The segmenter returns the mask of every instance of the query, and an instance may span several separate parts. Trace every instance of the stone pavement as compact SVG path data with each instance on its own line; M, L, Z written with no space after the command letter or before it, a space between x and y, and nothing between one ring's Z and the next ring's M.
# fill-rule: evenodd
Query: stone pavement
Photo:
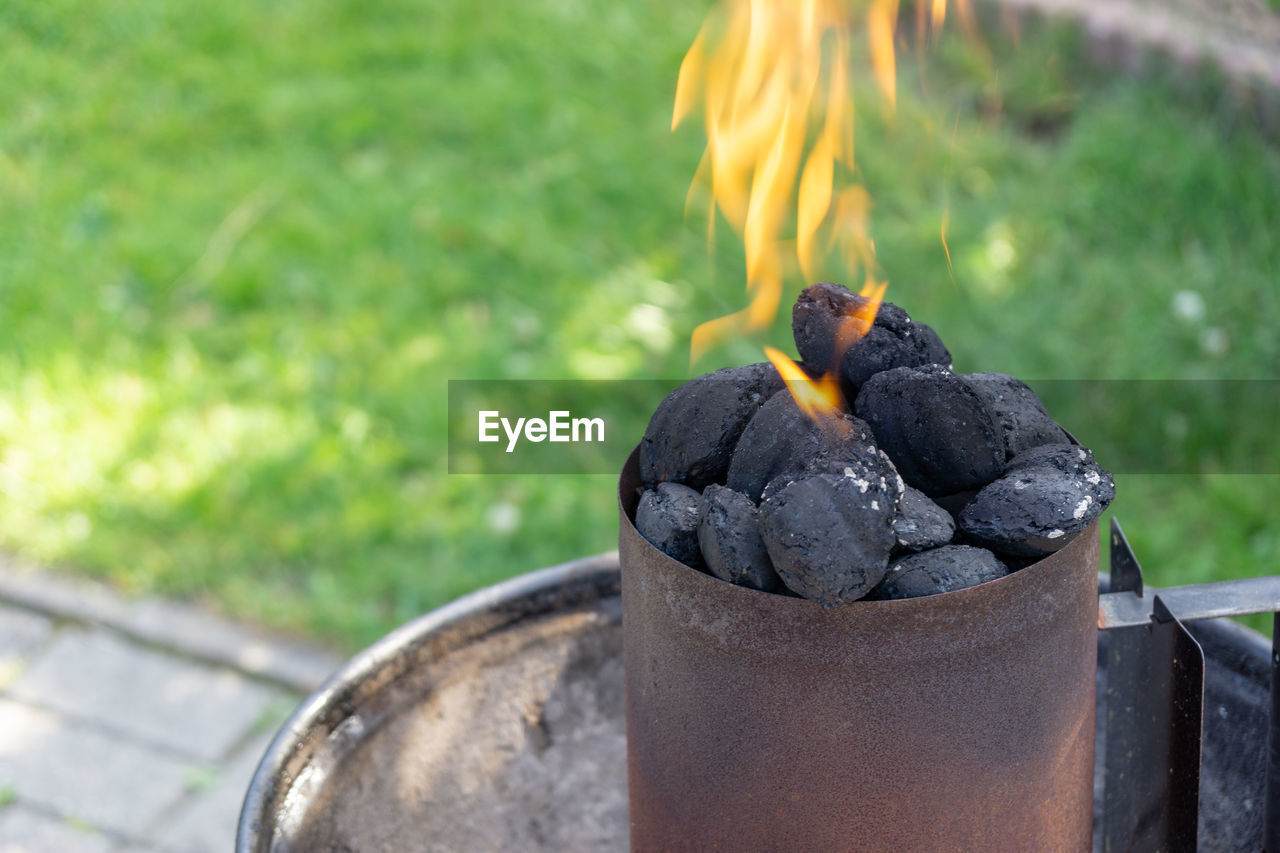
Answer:
M1001 0L1011 10L1032 11L1079 21L1097 58L1123 69L1141 71L1150 61L1149 53L1152 48L1197 73L1203 59L1212 62L1235 82L1273 92L1280 90L1280 13L1268 7L1270 0Z
M341 661L331 654L229 623L194 608L153 599L127 599L98 584L31 571L0 557L0 853L68 853L230 851L238 812L250 777L278 725Z

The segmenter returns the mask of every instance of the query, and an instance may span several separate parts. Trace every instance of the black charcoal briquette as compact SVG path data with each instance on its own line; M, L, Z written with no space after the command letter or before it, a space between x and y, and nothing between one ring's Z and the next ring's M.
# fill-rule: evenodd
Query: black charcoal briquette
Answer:
M776 393L751 419L738 442L729 465L726 485L758 501L766 484L781 474L800 470L808 461L852 453L869 442L872 434L866 424L844 412L822 417L816 420L803 412L796 403L789 390L785 389Z
M761 534L776 571L788 589L828 607L859 600L883 579L896 538L891 527L897 496L891 484L868 479L849 465L850 474L816 473L793 480L769 496L760 506Z
M798 351L808 366L822 374L838 365L841 382L847 396L853 397L864 382L876 373L897 367L931 364L950 365L950 354L932 328L925 324L914 322L903 308L887 302L881 304L870 329L861 339L849 331L857 313L868 309L871 301L838 284L824 282L812 285L802 292L793 307L793 334Z
M792 460L797 466L780 474L766 484L761 496L762 503L795 480L821 473L840 475L854 478L860 489L869 489L873 484L878 490L886 491L897 509L903 493L907 487L887 456L869 440L843 444L837 450L808 458Z
M1035 447L1053 444L1069 444L1070 440L1065 432L1051 417L1034 391L1024 383L1014 377L998 373L976 373L961 376L984 402L1000 428L1007 457L1011 459L1018 454Z
M654 413L641 440L639 459L641 479L650 488L660 482L682 483L699 490L712 483L723 482L735 446L744 428L760 407L784 386L775 368L770 363L759 363L716 371L686 382L665 398Z
M895 560L883 580L867 598L875 600L884 600L913 598L949 592L969 587L1005 576L1010 570L991 552L984 549L961 545L952 545L924 551Z
M758 513L755 503L745 495L725 487L713 484L704 489L701 515L698 528L698 540L705 563L711 574L729 582L759 590L773 591L781 585L760 535Z
M955 522L949 513L917 489L906 487L898 505L898 512L893 521L893 528L899 549L910 551L920 551L945 545L950 542L955 532Z
M865 383L855 401L855 412L870 426L877 444L887 453L906 483L933 497L979 488L1001 475L1007 458L999 427L982 400L962 378L943 366L928 365L921 367L902 367L877 373Z
M980 490L959 515L960 528L970 538L999 553L1025 557L1043 557L1059 550L1096 520L1114 498L1115 490L1113 476L1097 465L1089 451L1075 445L1050 445L1025 451L1012 460L1003 476Z
M642 536L661 551L692 568L703 568L703 562L698 540L698 526L701 510L701 495L689 487L673 483L659 483L656 488L647 490L641 496L636 513L635 526Z

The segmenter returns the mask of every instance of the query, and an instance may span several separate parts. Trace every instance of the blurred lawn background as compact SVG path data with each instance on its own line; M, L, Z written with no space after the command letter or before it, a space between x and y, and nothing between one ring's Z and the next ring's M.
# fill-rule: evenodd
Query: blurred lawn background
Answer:
M0 12L0 548L36 562L104 577L127 590L202 599L229 614L353 649L448 598L514 574L615 546L613 478L453 476L444 473L447 379L685 377L691 328L742 306L742 250L726 228L709 256L698 216L684 222L685 193L703 147L698 124L668 132L676 70L707 3L462 2L458 0L234 0L197 7L169 0L124 3L8 2ZM1068 32L1026 34L1015 52L993 37L994 55L950 35L926 64L902 57L898 117L890 122L873 96L861 100L856 153L876 204L872 227L895 301L938 329L962 371L996 370L1030 378L1276 378L1280 364L1280 154L1206 80L1203 92L1087 70L1083 49ZM1211 453L1198 475L1118 477L1117 512L1155 585L1280 572L1280 477L1215 474ZM760 343L790 346L785 317L775 331L712 353L701 369L758 360ZM1054 413L1070 429L1092 417L1082 408ZM938 233L949 209L950 267Z

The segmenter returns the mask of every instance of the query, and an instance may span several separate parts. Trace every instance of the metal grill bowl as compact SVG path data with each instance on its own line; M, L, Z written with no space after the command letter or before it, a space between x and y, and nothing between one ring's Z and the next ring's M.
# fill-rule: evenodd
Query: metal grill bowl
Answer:
M360 654L303 703L277 734L250 783L235 846L239 853L287 851L625 850L628 839L619 577L616 555L603 555L535 572L473 594L409 623ZM1200 830L1202 851L1261 849L1271 644L1258 634L1221 620L1191 625L1207 656L1206 699Z

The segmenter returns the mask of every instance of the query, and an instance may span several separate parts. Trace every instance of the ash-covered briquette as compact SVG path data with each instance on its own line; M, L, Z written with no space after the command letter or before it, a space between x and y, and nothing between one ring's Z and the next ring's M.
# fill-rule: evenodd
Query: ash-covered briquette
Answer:
M898 503L898 512L893 521L893 528L897 541L897 550L920 551L945 545L950 542L955 532L955 521L948 512L914 487L906 487Z
M965 380L940 364L920 367L901 367L879 373L867 380L855 401L855 412L870 426L877 444L887 453L905 481L932 498L979 488L1001 475L1007 459L1000 429L981 398Z
M696 489L724 479L735 446L743 430L760 407L785 386L775 368L768 362L723 369L686 382L665 398L654 413L641 440L639 464L642 481L650 488L660 482L682 483Z
M1005 469L1005 474L1032 467L1050 466L1068 474L1085 475L1095 469L1110 480L1111 474L1098 466L1090 449L1077 445L1049 444L1025 450L1011 459Z
M863 441L851 442L841 445L836 452L805 459L795 460L796 466L771 479L762 491L761 502L765 501L795 480L822 473L856 478L861 488L862 480L888 492L893 503L897 507L907 486L897 472L888 456L869 439Z
M887 600L919 597L954 591L1006 576L1010 571L992 552L985 549L961 545L952 545L924 551L901 558L893 562L883 580L866 598L873 600Z
M761 534L776 572L788 588L802 596L828 607L858 600L883 579L896 538L892 526L898 494L895 483L883 476L871 474L872 468L852 460L837 473L826 471L810 473L790 481L775 491L760 505Z
M658 549L691 568L702 569L704 565L698 541L698 526L701 510L702 496L696 491L684 485L673 483L660 483L655 488L646 490L641 496L636 512L635 525L638 532Z
M1059 550L1097 519L1114 497L1115 491L1113 476L1096 464L1089 450L1074 445L1049 445L1025 451L1010 462L1004 475L979 491L961 513L959 520L961 530L972 539L999 553L1027 557L1042 557Z
M729 582L762 591L774 591L781 585L760 534L757 506L749 497L726 487L713 484L705 489L702 496L702 509L697 534L702 554L710 574Z
M961 376L983 401L988 411L999 425L1007 457L1011 459L1016 455L1032 448L1053 444L1069 444L1070 440L1065 432L1051 417L1034 391L1021 381L1011 376L998 373L976 373Z
M819 373L827 373L838 364L842 388L850 400L872 375L896 367L951 363L950 353L930 326L912 320L905 310L891 303L882 303L867 334L853 343L843 339L842 327L860 310L866 310L871 302L838 284L824 282L812 285L802 292L793 307L793 334L798 352L807 364Z
M870 442L871 432L865 423L844 412L815 420L801 410L788 390L784 388L772 396L754 415L743 431L729 463L726 485L758 502L766 485L780 475L798 471L811 461L846 456L857 453Z

